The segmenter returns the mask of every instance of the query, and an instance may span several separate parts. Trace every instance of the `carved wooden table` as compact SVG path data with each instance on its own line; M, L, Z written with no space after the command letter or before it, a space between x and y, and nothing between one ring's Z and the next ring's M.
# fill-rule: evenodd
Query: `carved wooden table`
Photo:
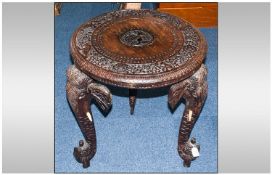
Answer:
M107 111L111 108L112 100L111 92L103 85L98 82L129 89L129 101L132 115L134 108L137 89L149 89L170 86L168 97L168 102L171 108L174 108L182 98L186 100L186 104L179 130L178 149L178 153L184 161L183 165L189 167L192 160L199 156L200 147L196 142L195 138L189 139L192 130L207 96L207 70L203 62L207 49L206 41L200 32L187 22L174 16L156 11L148 10L120 10L101 15L90 20L79 27L73 34L70 44L70 49L75 65L70 66L67 71L67 77L68 79L66 88L68 100L77 120L85 139L79 141L79 146L74 148L74 155L78 162L82 163L84 168L89 167L91 158L93 157L96 151L96 136L93 117L89 108L90 102L95 101L102 110Z

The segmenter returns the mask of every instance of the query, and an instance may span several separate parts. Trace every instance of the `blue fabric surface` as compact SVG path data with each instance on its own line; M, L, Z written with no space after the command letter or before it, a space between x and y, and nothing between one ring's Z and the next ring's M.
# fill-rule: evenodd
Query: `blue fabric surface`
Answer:
M106 118L95 105L91 105L97 134L97 150L96 154L91 161L91 166L85 170L73 157L73 149L83 137L67 101L65 88L66 82L66 68L72 64L69 52L69 43L71 35L79 25L91 18L106 12L115 10L118 6L112 3L64 3L61 11L61 15L55 17L55 173L92 172L112 172L119 173L123 172L138 173L150 173L154 172L171 173L194 172L217 172L217 28L211 28L210 29L204 28L200 29L208 41L209 48L206 60L206 65L208 68L208 83L209 87L207 99L198 121L197 122L191 136L196 137L201 146L200 158L193 161L190 168L183 167L182 160L179 156L177 150L178 131L184 107L184 103L180 105L173 113L169 110L167 102L167 88L149 91L139 91L134 115L129 115L128 90L119 88L109 87L113 94L113 106ZM145 8L154 6L147 3Z

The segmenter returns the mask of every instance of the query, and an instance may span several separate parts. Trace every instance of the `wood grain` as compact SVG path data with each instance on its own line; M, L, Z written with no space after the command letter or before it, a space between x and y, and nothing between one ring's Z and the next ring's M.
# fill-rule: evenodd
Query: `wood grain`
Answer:
M73 59L78 68L96 80L108 84L115 86L124 87L130 89L148 89L157 87L165 87L183 80L193 74L201 65L205 57L207 46L206 40L202 34L188 23L178 18L168 14L163 14L156 10L140 9L142 10L128 10L114 11L92 19L78 28L72 37L70 46Z
M191 23L196 27L217 27L218 25L218 3L160 3L159 6L158 10L162 12L165 12L179 17L184 19Z

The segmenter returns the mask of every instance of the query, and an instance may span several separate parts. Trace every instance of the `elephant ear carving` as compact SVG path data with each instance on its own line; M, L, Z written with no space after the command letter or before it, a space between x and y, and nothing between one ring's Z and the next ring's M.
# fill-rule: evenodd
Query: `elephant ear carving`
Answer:
M95 83L90 83L87 88L87 92L90 94L92 99L95 100L95 101L104 112L108 112L110 109L112 105L112 96L108 88L102 85Z
M169 89L168 100L169 105L173 111L173 109L174 109L183 96L184 92L185 84L187 83L182 82L171 86L170 91Z

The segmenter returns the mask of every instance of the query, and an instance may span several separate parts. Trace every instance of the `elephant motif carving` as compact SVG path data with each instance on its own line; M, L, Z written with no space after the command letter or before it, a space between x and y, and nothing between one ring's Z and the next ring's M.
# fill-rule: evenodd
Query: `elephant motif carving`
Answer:
M90 108L90 103L94 100L103 111L107 112L111 108L112 102L112 96L109 90L105 86L98 84L92 79L78 69L73 65L68 68L67 73L67 83L66 88L68 100L72 109L74 113L80 128L86 140L79 140L79 147L74 147L74 155L76 159L79 163L82 163L84 168L89 167L90 163L90 159L95 155L96 149L96 135L95 131L94 120Z
M189 140L190 135L193 128L198 118L206 98L207 94L208 87L206 77L207 79L207 69L203 63L200 68L190 77L183 81L174 85L172 85L169 91L168 100L169 104L172 109L176 106L182 97L186 101L185 108L180 126L178 144L178 151L181 157L184 161L184 166L189 167L191 163L191 161L198 157L200 149L199 145L196 146L196 139Z

